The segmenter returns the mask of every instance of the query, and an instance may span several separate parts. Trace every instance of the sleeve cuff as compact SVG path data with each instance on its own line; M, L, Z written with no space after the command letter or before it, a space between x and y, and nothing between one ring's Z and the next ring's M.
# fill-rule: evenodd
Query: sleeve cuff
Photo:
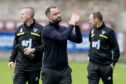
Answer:
M10 59L9 62L15 62L15 60L14 59Z

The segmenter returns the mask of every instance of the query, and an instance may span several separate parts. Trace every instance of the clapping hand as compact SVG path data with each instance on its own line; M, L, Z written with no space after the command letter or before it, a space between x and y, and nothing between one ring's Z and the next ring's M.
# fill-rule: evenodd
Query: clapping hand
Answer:
M73 13L70 19L69 24L76 25L80 20L80 12L79 11L75 11L77 12Z

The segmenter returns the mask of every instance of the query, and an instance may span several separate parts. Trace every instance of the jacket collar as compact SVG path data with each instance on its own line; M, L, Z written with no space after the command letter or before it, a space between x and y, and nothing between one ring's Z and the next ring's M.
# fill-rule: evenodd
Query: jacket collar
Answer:
M48 23L56 28L59 28L59 24L55 23L50 22Z
M99 27L97 28L95 25L94 28L99 30L105 27L104 21L103 24Z
M29 26L27 26L24 22L24 26L27 28L33 28L33 26L34 26L36 22L34 18L33 20L33 23Z

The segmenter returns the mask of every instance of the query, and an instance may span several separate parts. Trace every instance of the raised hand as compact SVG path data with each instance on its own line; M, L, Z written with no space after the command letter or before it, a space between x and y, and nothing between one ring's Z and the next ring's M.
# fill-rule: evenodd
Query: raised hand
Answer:
M76 24L80 21L80 12L79 11L75 11L77 12L73 13L70 19L69 24L75 25Z

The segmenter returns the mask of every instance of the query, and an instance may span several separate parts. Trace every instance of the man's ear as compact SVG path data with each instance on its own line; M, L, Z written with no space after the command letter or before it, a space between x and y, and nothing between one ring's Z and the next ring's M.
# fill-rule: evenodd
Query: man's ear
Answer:
M51 15L49 13L47 16L48 19L51 19Z
M50 19L50 14L49 13L46 15L48 19L49 17Z

